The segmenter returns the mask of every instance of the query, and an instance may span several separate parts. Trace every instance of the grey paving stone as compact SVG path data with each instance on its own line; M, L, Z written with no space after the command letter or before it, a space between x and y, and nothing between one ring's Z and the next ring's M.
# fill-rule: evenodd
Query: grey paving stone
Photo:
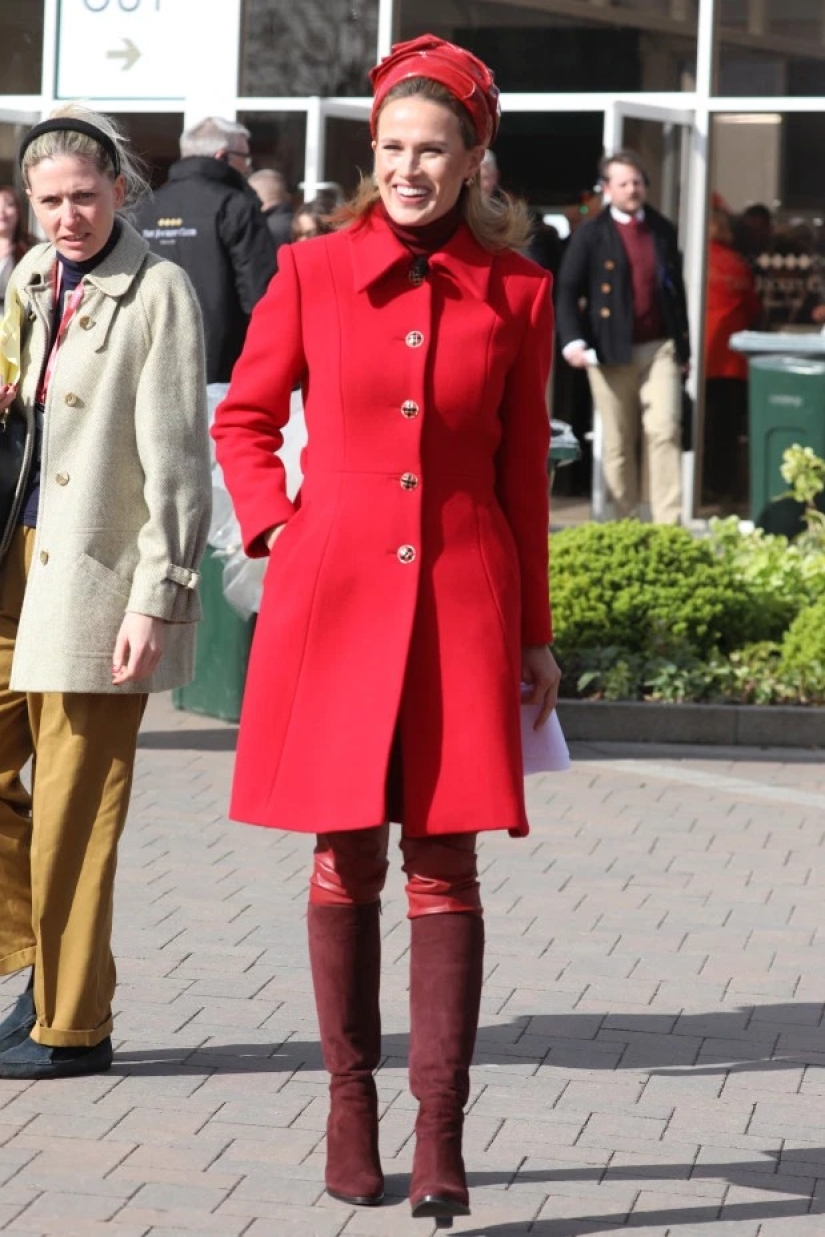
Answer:
M825 778L822 763L793 751L600 744L574 746L571 773L528 780L532 835L523 842L488 834L480 845L489 939L483 1007L466 1140L474 1214L453 1229L477 1237L577 1237L626 1229L651 1237L823 1237L825 1219L801 1211L825 1198L821 1111L825 1072L825 921L821 920ZM391 1205L368 1214L331 1203L323 1191L326 1092L308 975L303 907L312 840L226 822L232 727L176 711L163 697L150 702L139 758L133 807L121 847L116 933L119 973L115 1068L106 1077L49 1085L0 1083L0 1231L36 1237L179 1237L201 1233L219 1237L405 1237L431 1237L429 1226L410 1220L406 1200L415 1105L406 1085L408 930L396 850L383 908L385 1059L379 1074L382 1146ZM0 981L0 1014L20 987L15 977ZM54 1222L43 1213L64 1197L75 1199Z

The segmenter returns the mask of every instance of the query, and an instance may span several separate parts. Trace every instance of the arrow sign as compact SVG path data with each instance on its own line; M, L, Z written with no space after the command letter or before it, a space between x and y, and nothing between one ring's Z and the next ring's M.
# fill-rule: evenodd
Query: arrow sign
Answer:
M123 59L122 71L126 71L132 67L140 57L140 51L130 39L124 37L123 42L125 47L121 50L111 50L106 53L107 59Z
M180 47L190 47L195 11L204 9L203 0L50 0L49 6L58 12L56 83L57 97L61 99L182 100L189 77L181 71ZM228 11L240 8L240 0L213 5L211 9ZM0 15L0 66L4 58L3 19ZM0 0L0 14L5 12L12 0ZM200 64L199 52L192 55L193 64ZM201 30L209 29L214 37L214 22L208 28L201 23ZM33 0L14 0L19 4L31 4ZM205 33L202 44L209 56Z

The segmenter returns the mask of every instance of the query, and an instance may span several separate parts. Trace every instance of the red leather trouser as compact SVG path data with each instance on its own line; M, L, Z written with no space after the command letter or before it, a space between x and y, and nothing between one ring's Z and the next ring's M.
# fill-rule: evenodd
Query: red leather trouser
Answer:
M457 912L481 915L482 909L477 871L476 834L450 834L423 838L402 837L400 843L407 880L408 918L413 919L426 915ZM308 900L313 905L355 905L373 903L379 899L384 886L388 865L389 824L359 830L330 832L317 836Z

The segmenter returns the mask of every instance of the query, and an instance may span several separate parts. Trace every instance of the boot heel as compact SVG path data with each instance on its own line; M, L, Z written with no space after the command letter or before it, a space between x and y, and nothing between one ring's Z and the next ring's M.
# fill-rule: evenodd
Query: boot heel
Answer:
M447 1228L452 1227L454 1218L471 1215L470 1207L457 1200L445 1195L427 1194L420 1198L412 1204L411 1212L412 1218L420 1218L435 1219L437 1228Z

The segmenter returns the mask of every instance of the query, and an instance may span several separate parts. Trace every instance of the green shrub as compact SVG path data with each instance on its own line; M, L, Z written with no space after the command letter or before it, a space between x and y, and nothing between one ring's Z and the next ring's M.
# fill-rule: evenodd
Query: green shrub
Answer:
M687 530L628 521L600 524L586 524L554 534L551 540L551 590L556 638L563 656L586 649L620 648L627 653L666 656L675 649L706 657L715 648L726 652L750 641L768 638L776 631L777 614L766 611L748 585L735 577L706 540L697 540Z
M800 610L819 598L825 596L825 553L798 542L789 542L785 536L767 534L761 528L742 533L736 517L710 520L708 542L715 556L730 574L730 578L743 584L762 610L766 638L779 639Z
M784 675L795 675L798 680L800 698L809 701L825 701L825 598L800 612L786 633L781 646L781 665Z

